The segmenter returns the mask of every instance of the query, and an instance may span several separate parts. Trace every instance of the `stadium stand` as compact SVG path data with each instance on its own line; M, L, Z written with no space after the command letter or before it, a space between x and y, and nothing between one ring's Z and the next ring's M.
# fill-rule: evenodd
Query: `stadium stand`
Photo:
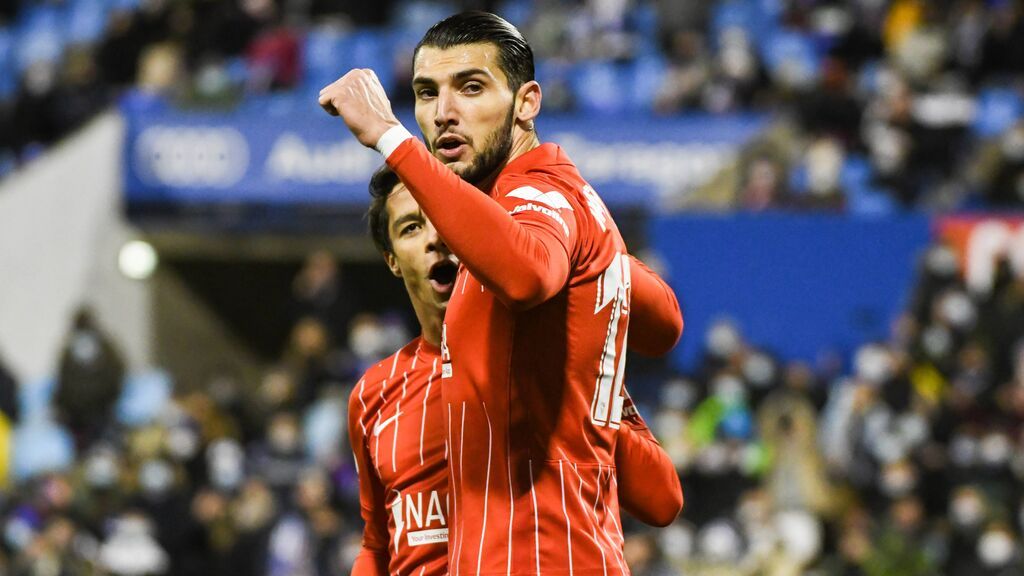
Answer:
M166 0L22 0L0 9L0 178L18 171L112 104L131 110L287 111L353 65L373 67L406 108L410 50L425 27L461 6L495 9L523 28L536 50L546 107L558 111L676 117L699 111L724 116L766 112L781 129L772 147L747 149L724 195L728 210L848 213L873 218L902 213L1024 208L1024 7L1019 0L790 2L778 0L656 1L353 2L345 0L205 2ZM1024 269L1004 253L988 273L964 280L960 248L936 239L921 259L913 295L885 338L860 345L849 362L828 355L813 363L785 359L726 320L709 326L698 362L686 371L660 363L637 363L638 404L676 464L686 493L686 509L675 525L654 533L627 519L625 555L636 576L743 574L1010 576L1024 574ZM320 254L297 275L286 344L250 392L230 370L201 381L178 379L163 366L115 377L105 397L72 398L101 409L101 422L70 422L59 391L68 374L15 382L0 363L0 476L0 574L346 575L360 544L357 481L345 434L346 393L363 368L408 340L407 326L391 317L352 311L346 290ZM106 354L116 357L119 343L102 336L103 317L92 336L68 333L68 359L91 366Z

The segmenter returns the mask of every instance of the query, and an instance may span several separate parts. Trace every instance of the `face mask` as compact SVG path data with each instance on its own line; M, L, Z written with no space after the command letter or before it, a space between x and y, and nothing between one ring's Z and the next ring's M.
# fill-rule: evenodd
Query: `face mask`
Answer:
M745 361L742 368L744 377L755 387L761 389L765 388L771 385L775 377L775 366L771 359L766 355L761 353L753 353L748 356Z
M689 558L693 552L694 536L692 528L684 524L675 523L669 526L660 531L659 537L660 543L660 547L663 551L667 559L673 562L680 562Z
M733 561L739 558L742 544L738 533L729 523L723 520L717 520L712 522L699 532L698 539L698 546L702 555L713 561Z
M956 274L958 267L958 262L956 254L953 250L946 246L937 246L929 251L926 257L926 269L934 275L945 278L951 277Z
M954 523L958 526L968 528L976 526L981 522L984 512L982 501L975 495L956 496L951 506L951 517Z
M746 399L747 393L742 380L730 374L725 374L715 378L711 386L714 396L727 406L732 406L742 404Z
M810 561L820 553L822 537L821 525L812 516L805 512L797 511L780 512L775 518L776 531L780 538L783 547L788 557L802 563Z
M865 345L860 348L857 353L854 361L855 367L855 372L859 378L874 384L880 384L889 378L891 373L891 359L889 353L884 347L877 345Z
M1004 465L1010 458L1012 451L1012 446L1009 440L1005 435L999 434L989 434L983 438L980 444L980 458L983 463L992 467L996 467Z
M923 332L921 340L922 346L927 355L934 359L942 359L949 353L952 347L952 338L947 328L937 325L932 325Z
M166 442L166 447L171 457L179 461L185 461L190 459L197 453L199 446L199 441L198 434L188 426L175 426L168 431Z
M139 471L139 482L143 490L147 495L156 496L161 496L167 493L174 480L174 473L170 466L165 462L161 460L149 460L142 465Z
M102 450L90 457L85 466L85 477L88 484L95 488L109 488L115 483L117 476L119 466L116 455L107 450Z
M735 353L740 348L740 337L735 327L730 323L721 321L714 324L709 331L707 336L706 343L709 353L713 356L721 359L725 359Z
M661 404L665 408L672 410L687 410L693 403L696 397L696 391L693 383L685 380L673 380L666 384L662 389L660 395Z
M92 365L97 359L100 352L100 344L95 334L91 332L81 331L76 333L71 342L70 351L72 357L76 363L84 365Z
M976 317L976 312L974 304L968 296L961 292L953 292L942 297L939 304L939 313L944 320L954 327L961 330L968 328L974 324Z
M982 562L986 567L993 568L1006 565L1014 556L1015 548L1014 541L1005 531L996 529L987 531L979 540L977 547L977 553Z
M207 459L211 484L215 487L222 490L232 490L239 486L244 478L244 454L238 443L231 440L219 440L210 445L207 452Z

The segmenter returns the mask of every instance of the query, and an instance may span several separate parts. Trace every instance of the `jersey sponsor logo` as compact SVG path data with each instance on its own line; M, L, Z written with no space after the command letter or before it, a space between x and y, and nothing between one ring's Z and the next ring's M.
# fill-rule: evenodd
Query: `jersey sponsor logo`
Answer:
M573 211L572 207L564 196L560 192L552 191L544 193L536 188L529 186L524 186L510 192L505 196L524 199L529 201L538 202L556 210L566 210Z
M395 497L390 506L395 528L393 544L397 554L404 533L406 536L406 541L409 546L418 546L447 542L448 527L447 522L447 495L443 506L441 496L435 489L428 493L420 492L403 494L397 491Z
M397 421L398 418L402 415L402 411L397 411L392 416L382 421L378 419L373 428L373 436L378 437L385 428L393 422Z
M566 237L570 236L569 228L564 220L558 212L549 208L532 203L528 203L517 206L510 212L513 216L522 212L531 211L543 214L555 220L561 226Z

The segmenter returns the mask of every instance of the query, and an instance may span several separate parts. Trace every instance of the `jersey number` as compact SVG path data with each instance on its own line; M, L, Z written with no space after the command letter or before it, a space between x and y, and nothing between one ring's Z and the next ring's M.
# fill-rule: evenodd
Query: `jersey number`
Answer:
M602 274L598 281L595 315L611 305L610 317L603 349L600 356L598 373L591 411L591 420L596 425L618 428L622 417L622 409L624 398L622 391L626 357L625 350L628 333L628 311L631 285L629 256L620 253Z

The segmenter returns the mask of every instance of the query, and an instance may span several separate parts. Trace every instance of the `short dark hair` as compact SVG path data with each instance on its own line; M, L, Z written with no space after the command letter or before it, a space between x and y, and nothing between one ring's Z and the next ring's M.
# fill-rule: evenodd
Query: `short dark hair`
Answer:
M366 216L371 237L378 250L384 253L391 252L392 246L388 228L389 218L387 208L387 199L400 182L399 176L385 164L374 173L369 184L369 190L371 201Z
M517 28L502 18L494 14L481 11L466 11L449 17L437 23L429 29L416 47L414 54L414 61L421 47L425 46L446 49L460 45L480 43L494 43L498 48L499 54L498 61L500 68L507 78L510 89L516 91L519 87L535 78L534 58L532 50Z

